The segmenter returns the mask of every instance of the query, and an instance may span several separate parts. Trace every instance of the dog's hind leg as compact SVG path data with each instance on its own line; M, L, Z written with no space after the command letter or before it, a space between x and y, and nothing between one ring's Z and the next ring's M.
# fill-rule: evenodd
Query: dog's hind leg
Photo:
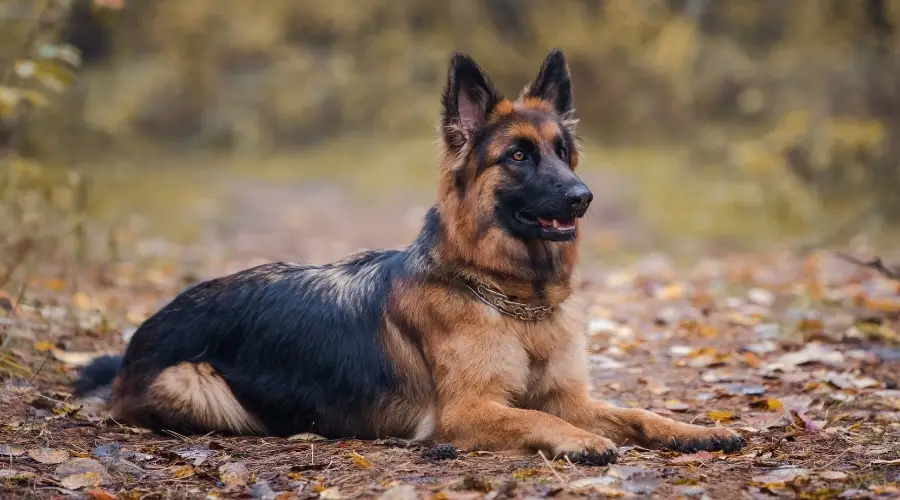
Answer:
M152 382L143 395L135 399L123 397L114 406L114 413L129 415L126 419L152 423L152 427L177 431L199 432L218 431L231 434L257 434L263 432L263 425L241 405L222 376L207 363L190 363L184 362L163 370Z

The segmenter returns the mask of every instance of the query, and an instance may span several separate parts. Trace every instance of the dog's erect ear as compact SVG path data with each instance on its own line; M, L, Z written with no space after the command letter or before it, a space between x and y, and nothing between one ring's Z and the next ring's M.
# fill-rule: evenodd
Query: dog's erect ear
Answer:
M450 62L446 86L442 98L442 126L445 143L452 150L459 151L478 129L484 125L490 112L501 99L483 70L468 55L455 53Z
M564 53L559 49L554 49L546 58L535 80L524 89L521 97L537 98L551 104L556 112L565 119L569 119L574 111L574 106L569 68Z

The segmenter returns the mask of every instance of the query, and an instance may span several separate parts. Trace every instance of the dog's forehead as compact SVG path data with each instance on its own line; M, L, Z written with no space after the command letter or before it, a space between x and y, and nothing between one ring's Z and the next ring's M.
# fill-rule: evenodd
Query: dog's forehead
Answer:
M557 116L553 113L544 110L521 106L509 106L504 113L495 115L494 123L499 125L498 131L503 135L511 139L524 138L539 144L555 143L563 134Z

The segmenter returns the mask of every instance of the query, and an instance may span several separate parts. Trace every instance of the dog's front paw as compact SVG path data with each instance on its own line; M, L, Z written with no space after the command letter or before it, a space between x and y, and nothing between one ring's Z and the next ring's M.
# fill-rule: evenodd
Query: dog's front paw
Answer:
M718 451L731 452L741 450L746 444L746 440L739 434L729 429L722 427L711 427L691 426L690 431L681 433L670 438L662 444L663 448L681 452L692 453L700 451Z
M583 437L574 437L565 439L553 448L554 459L559 458L567 458L572 462L603 466L616 462L618 457L618 452L615 444L609 439L598 436L587 436Z

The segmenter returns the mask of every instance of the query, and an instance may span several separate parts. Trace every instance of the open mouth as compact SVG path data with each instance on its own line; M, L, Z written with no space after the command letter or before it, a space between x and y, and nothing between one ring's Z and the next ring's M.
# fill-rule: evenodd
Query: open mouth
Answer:
M546 219L530 215L530 214L521 213L516 216L517 220L525 224L532 226L539 227L542 233L552 236L560 236L573 235L576 231L576 222L574 218L566 219Z
M562 220L554 219L550 220L546 219L538 218L537 219L543 229L552 229L563 232L568 231L575 231L575 219L569 219Z

